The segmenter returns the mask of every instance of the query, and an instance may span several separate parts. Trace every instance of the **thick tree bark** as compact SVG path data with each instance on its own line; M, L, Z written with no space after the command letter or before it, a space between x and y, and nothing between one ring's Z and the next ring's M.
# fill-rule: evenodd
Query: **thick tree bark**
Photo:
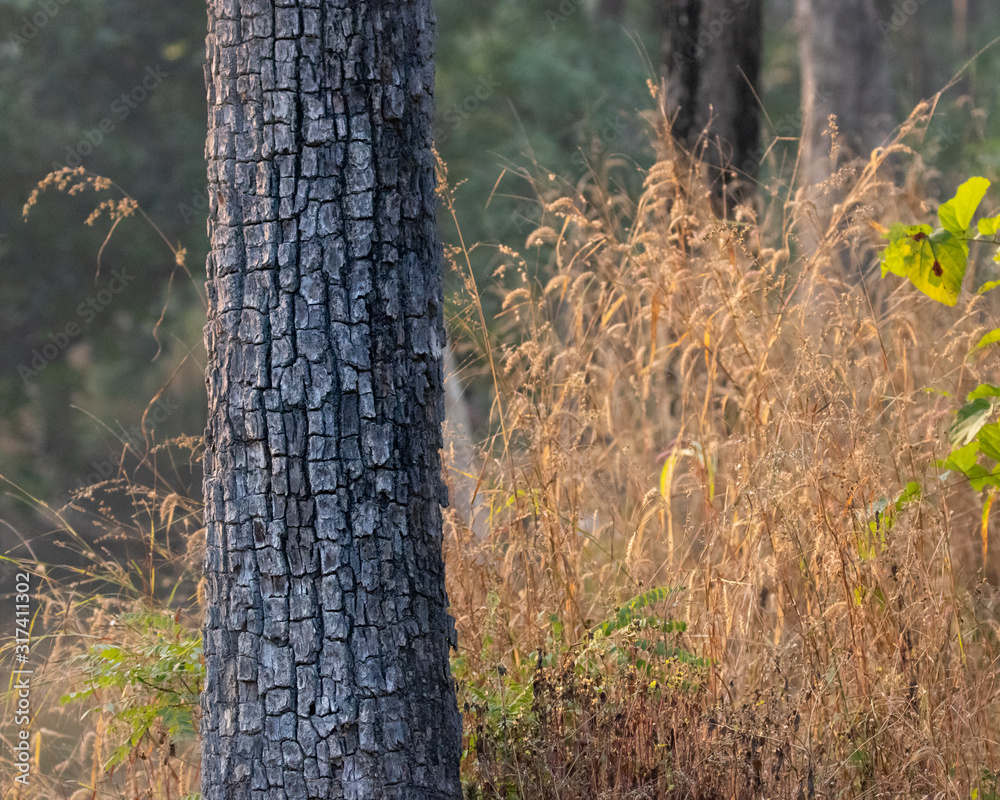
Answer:
M431 146L434 20L430 0L209 0L208 50L210 231L207 385L210 405L205 460L207 546L204 645L207 674L203 705L203 795L206 800L244 798L458 799L461 726L447 655L455 630L446 609L441 533L441 423L443 414L441 253L435 226L434 167Z
M722 195L724 185L730 200L740 200L749 196L758 173L759 103L756 94L760 70L763 26L762 0L663 0L659 7L668 111L674 117L673 134L687 149L696 149L712 170L718 194Z

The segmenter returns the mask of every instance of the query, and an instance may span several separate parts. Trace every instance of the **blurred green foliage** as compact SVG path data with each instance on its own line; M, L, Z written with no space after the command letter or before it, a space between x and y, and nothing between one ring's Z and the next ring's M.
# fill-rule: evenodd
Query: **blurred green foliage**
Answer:
M71 197L48 190L25 222L21 210L35 184L57 167L78 165L117 181L160 226L171 241L184 241L192 264L204 261L205 248L204 217L184 219L178 207L203 190L205 113L202 70L205 5L192 0L153 4L124 0L8 0L0 3L0 149L5 159L0 208L0 273L3 334L0 338L0 440L4 449L3 475L55 502L121 452L121 438L140 439L143 411L189 349L197 345L201 309L193 287L177 280L162 330L166 352L152 365L158 346L151 333L166 300L175 259L149 226L135 218L123 221L103 252L99 275L96 258L110 227L106 218L89 228L82 223L101 200L121 197L113 191ZM166 391L178 400L175 411L155 427L157 437L201 430L199 366L192 364ZM108 284L115 271L134 276L120 292Z
M145 739L154 735L159 724L171 741L194 738L197 730L196 712L204 681L201 633L180 624L168 615L149 612L132 612L122 616L119 624L122 629L115 641L123 641L122 645L100 642L71 660L69 665L80 669L79 681L81 688L62 697L61 704L80 703L90 706L85 715L94 712L106 714L110 722L110 741L114 744L104 768L115 766L136 752Z
M201 0L146 3L136 0L0 0L0 150L5 158L0 207L0 409L1 473L43 498L58 499L115 460L124 443L202 431L204 424L200 290L206 246L204 196L205 95L203 74L205 11ZM659 39L651 2L625 2L619 18L602 17L595 0L438 0L437 103L436 141L458 191L464 240L522 248L536 202L527 174L576 184L591 167L606 174L609 162L648 164L652 157L640 112L653 105L646 79L658 80ZM999 32L1000 8L984 0L970 0L966 40L955 33L951 0L878 0L893 56L900 117L921 97L937 90L969 55ZM1000 178L1000 131L992 114L1000 87L1000 59L995 48L982 57L943 102L924 151L946 187L955 173ZM53 169L78 163L120 185L159 226L170 243L186 247L194 284L179 271L169 250L150 227L137 217L123 221L103 251L98 275L97 258L110 226L106 219L89 228L82 223L103 197L46 192L26 223L20 212L34 185ZM766 0L767 32L761 95L766 111L761 154L775 135L793 137L799 129L797 60L790 0ZM104 291L115 269L139 276L92 315L84 307ZM486 245L471 256L477 277L486 284L497 250ZM762 175L773 175L795 153L791 142L770 151ZM142 422L148 401L162 388L170 412ZM637 189L634 170L623 169L611 186L629 194ZM445 242L458 239L452 220L441 218ZM197 494L199 481L192 470L189 489Z

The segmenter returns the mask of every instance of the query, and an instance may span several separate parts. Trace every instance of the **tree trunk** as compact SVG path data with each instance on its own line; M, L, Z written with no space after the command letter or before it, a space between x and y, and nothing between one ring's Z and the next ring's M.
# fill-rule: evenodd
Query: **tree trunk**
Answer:
M830 229L833 207L843 200L844 192L839 182L826 182L831 175L852 159L866 158L891 132L891 96L884 37L872 0L795 0L802 74L801 103L803 119L799 159L800 212L803 216L798 236L807 255L817 254ZM827 248L845 275L854 281L859 277L858 266L863 257L857 247L847 248L835 237L828 239ZM836 148L830 125L831 114L836 118Z
M484 540L488 532L488 509L484 504L485 493L478 491L481 471L473 439L468 403L465 396L454 355L450 348L446 347L444 357L445 405L445 423L443 431L446 471L449 475L449 496L453 510L479 541Z
M803 129L801 143L800 175L803 185L811 186L826 180L841 163L855 157L867 158L892 130L892 103L884 36L871 0L795 0L802 74ZM839 147L835 158L831 159L831 140L828 132L830 115L836 115Z
M210 251L208 266L207 378L209 409L205 459L206 553L205 687L202 725L204 798L460 799L461 722L447 658L455 627L446 610L440 504L445 501L439 452L443 411L441 251L435 225L435 179L431 146L434 20L430 0L209 0L208 48Z
M762 0L664 0L659 7L668 112L673 116L673 136L688 149L696 151L711 169L717 196L732 201L742 200L752 194L759 167L759 102L756 95L760 69L763 25Z
M619 22L622 20L627 3L626 0L599 0L597 8L599 17L610 21Z

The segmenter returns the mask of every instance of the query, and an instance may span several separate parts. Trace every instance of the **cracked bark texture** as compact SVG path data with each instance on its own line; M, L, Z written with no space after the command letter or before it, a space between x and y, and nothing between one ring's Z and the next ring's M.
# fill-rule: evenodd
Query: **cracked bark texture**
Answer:
M434 163L431 147L434 20L430 0L210 0L207 45L209 221L207 367L209 410L205 458L206 552L205 689L202 702L203 792L204 800L338 798L458 799L461 724L447 657L454 633L445 595L440 504L446 502L439 453L443 412L441 252L435 225Z

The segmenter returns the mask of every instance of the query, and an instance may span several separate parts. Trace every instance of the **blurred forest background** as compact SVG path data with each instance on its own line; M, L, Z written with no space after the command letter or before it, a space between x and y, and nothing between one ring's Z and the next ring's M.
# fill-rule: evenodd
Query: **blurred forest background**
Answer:
M0 0L0 151L5 157L0 192L0 472L35 497L59 507L77 490L132 466L153 442L182 434L200 435L205 425L201 288L206 248L204 51L205 9L199 0L152 3L135 0ZM457 189L463 240L485 243L472 253L476 272L486 286L497 263L498 245L520 248L535 222L528 174L553 173L571 185L592 169L634 191L653 154L642 112L654 106L646 81L659 81L660 35L655 3L621 0L438 0L436 143ZM896 120L943 86L966 59L1000 32L1000 6L988 0L883 0L878 4L888 42ZM1000 126L994 113L1000 88L1000 47L983 54L939 106L922 153L944 193L970 173L1000 179ZM792 0L766 1L760 89L763 177L793 159L800 127L800 74ZM83 223L97 203L92 193L74 197L49 191L25 222L21 209L36 183L52 170L69 165L108 177L136 200L173 246L185 248L190 280L156 232L138 216L123 221L102 250L110 225L106 217L90 227ZM0 495L0 515L19 530L30 530L35 509L13 493ZM469 376L473 428L484 423L488 401L477 401L474 375ZM459 236L451 220L442 218L442 237L453 244ZM197 496L201 478L191 469L184 491Z
M879 282L876 237L895 221L922 222L971 175L1000 181L1000 2L993 0L763 0L762 51L739 55L758 87L724 109L741 131L760 108L759 142L744 143L737 168L757 175L722 192L710 151L688 160L676 147L697 144L706 110L669 106L753 37L726 15L759 10L754 0L439 0L435 142L448 172L439 219L446 252L446 313L480 469L445 451L449 478L472 472L481 525L449 511L445 534L448 592L461 646L451 660L467 731L463 776L470 797L909 797L1000 798L1000 648L995 471L988 492L942 473L943 431L972 382L996 381L995 351L965 358L988 326L999 340L996 305L969 293L957 314L894 278ZM104 768L123 797L145 796L127 783L165 752L148 784L175 798L197 785L196 707L201 678L200 438L206 423L202 329L207 228L203 0L0 0L0 478L0 557L18 556L42 582L33 658L47 661L33 697L35 770L58 797L92 798ZM706 61L692 70L679 7L708 14ZM35 187L64 166L114 181L95 194L93 177L77 192ZM964 450L999 404L1000 387L979 385L978 429L956 426ZM862 164L829 158L828 113ZM93 209L125 195L141 210L118 221ZM55 701L78 687L97 715ZM948 85L894 140L889 132Z

